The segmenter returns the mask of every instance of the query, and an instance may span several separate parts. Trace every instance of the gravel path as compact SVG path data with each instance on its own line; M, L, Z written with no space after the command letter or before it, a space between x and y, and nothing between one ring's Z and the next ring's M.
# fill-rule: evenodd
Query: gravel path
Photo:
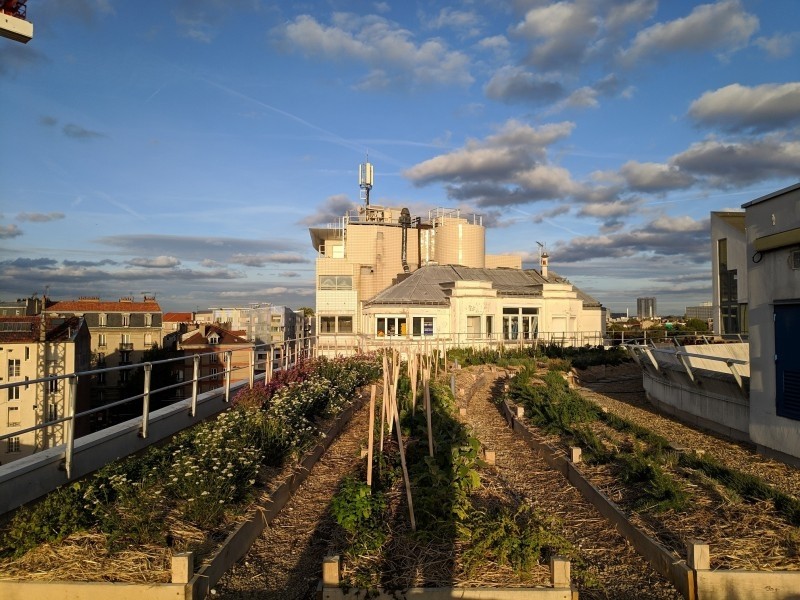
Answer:
M459 393L458 406L467 408L466 416L460 417L470 425L486 448L495 450L497 455L496 473L527 502L534 508L557 517L563 524L562 534L580 549L582 559L585 563L578 578L580 598L649 599L681 598L676 590L643 560L627 542L558 472L554 471L520 438L514 434L491 400L493 395L500 394L505 372L484 367L474 367L456 372L457 388L466 392Z

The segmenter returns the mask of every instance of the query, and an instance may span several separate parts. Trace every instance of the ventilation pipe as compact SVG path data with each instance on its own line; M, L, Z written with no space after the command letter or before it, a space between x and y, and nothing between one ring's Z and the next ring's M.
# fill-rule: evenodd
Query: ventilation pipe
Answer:
M407 256L407 241L408 229L411 224L411 218L408 208L403 208L399 218L399 222L402 227L401 258L404 273L410 273L410 269L408 265Z

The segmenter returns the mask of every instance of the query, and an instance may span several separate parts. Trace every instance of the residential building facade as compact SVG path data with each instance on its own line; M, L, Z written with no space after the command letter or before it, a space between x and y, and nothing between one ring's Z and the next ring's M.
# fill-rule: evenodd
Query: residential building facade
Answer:
M656 298L652 297L641 297L637 299L637 316L640 320L647 319L651 320L657 317Z
M201 326L197 329L182 334L176 350L183 352L187 359L176 366L176 378L178 383L187 382L186 386L176 389L176 398L188 397L192 392L190 384L194 376L194 360L189 360L195 355L200 355L198 377L200 379L197 392L201 393L221 387L225 381L226 355L230 352L231 382L249 380L251 355L255 344L244 337L215 324Z
M122 298L118 301L103 301L98 297L83 297L76 301L61 301L48 306L44 314L53 317L81 316L85 319L91 335L92 364L97 368L133 365L141 362L145 351L162 345L162 311L154 297L145 296L142 301L136 301L131 297ZM98 374L92 384L92 407L98 407L120 399L121 390L131 377L133 371L127 369ZM93 419L93 429L104 427L113 416L99 411ZM130 412L122 409L121 413Z
M91 354L89 330L84 319L79 317L53 318L40 316L0 317L0 384L14 384L89 370ZM69 413L69 384L67 379L51 379L44 382L27 385L17 385L0 390L0 436L10 435L0 443L0 463L5 464L11 461L65 443L65 423L56 423L38 430L18 435L12 435L16 431L57 421ZM89 377L78 378L75 397L76 413L89 409ZM76 436L88 432L87 422L81 419L76 425Z

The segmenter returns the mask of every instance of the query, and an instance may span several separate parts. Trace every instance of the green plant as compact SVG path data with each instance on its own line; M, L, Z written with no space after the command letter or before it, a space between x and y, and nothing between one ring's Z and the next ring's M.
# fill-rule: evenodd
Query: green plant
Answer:
M91 516L83 507L81 483L75 483L58 489L45 497L42 501L31 507L23 507L14 515L6 530L0 552L5 556L19 556L43 542L57 542L68 535L89 525Z
M475 512L460 531L471 543L462 555L466 572L472 574L479 565L491 561L510 566L520 575L527 573L542 559L546 559L553 555L566 555L575 554L574 547L563 537L553 532L559 527L555 519L547 518L524 504L513 513L506 508Z
M374 551L381 547L387 538L382 526L384 513L386 509L386 501L384 495L380 492L373 492L367 484L356 480L351 477L346 477L342 483L339 490L331 502L331 513L335 520L349 535L349 541L352 551L357 553Z
M678 486L674 480L651 458L639 453L620 453L619 458L621 465L620 476L623 482L631 484L642 493L641 497L635 501L635 508L642 510L652 510L656 512L671 510L681 511L686 507L688 500L686 492Z

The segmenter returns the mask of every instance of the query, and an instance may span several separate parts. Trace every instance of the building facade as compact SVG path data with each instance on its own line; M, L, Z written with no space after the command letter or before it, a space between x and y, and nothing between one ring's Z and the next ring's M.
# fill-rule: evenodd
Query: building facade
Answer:
M712 271L712 306L713 330L715 334L722 335L742 334L748 332L748 260L746 252L745 223L745 211L717 211L710 214Z
M154 297L145 296L141 302L135 301L132 297L122 298L118 301L103 301L97 297L83 297L76 301L63 301L54 303L46 308L44 314L53 317L65 318L71 316L83 317L91 335L92 364L97 368L133 365L141 362L145 351L162 346L162 311ZM98 374L92 383L92 407L98 407L120 399L121 391L132 375L130 368ZM93 429L104 427L113 416L100 411L94 415Z
M197 392L201 393L222 387L225 379L226 363L226 354L230 351L230 372L231 382L249 380L251 355L255 345L247 339L216 324L202 325L197 329L183 333L176 349L182 352L187 359L200 354L198 375L199 381ZM191 382L194 376L194 360L187 360L182 363L178 363L176 375L177 382ZM191 385L187 385L176 389L176 398L188 397L192 392Z
M89 330L84 319L76 317L60 318L46 318L42 316L25 317L0 317L0 371L2 384L14 384L89 370L91 354ZM17 385L0 390L0 436L10 435L0 445L0 463L5 463L65 443L65 423L59 423L19 435L11 435L16 431L57 421L68 414L69 386L67 379L51 379L44 382L27 385ZM75 407L78 413L89 408L89 377L84 377L77 380ZM88 433L87 422L81 419L76 425L76 435Z
M745 218L748 294L748 310L751 378L750 383L750 438L760 447L793 457L800 465L800 347L797 342L800 331L800 183L744 204Z
M647 319L651 320L657 317L656 298L652 297L642 297L637 299L637 317L641 320Z

